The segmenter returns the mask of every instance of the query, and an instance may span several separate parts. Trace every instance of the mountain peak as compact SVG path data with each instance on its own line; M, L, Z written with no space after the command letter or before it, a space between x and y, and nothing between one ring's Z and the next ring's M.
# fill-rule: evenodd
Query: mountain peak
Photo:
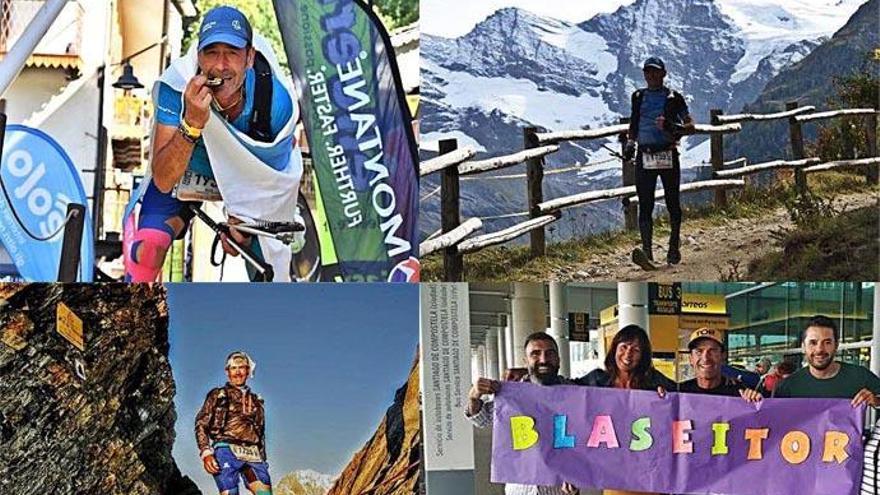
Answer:
M543 32L552 32L561 29L569 28L574 25L557 19L542 16L518 7L504 7L497 10L482 21L476 24L472 30L465 36L469 38L486 36L487 32L495 32L504 33L511 36L520 33L530 33L532 37Z
M304 469L291 472L284 476L276 486L274 492L280 495L324 495L334 482L335 476L320 473L311 469Z

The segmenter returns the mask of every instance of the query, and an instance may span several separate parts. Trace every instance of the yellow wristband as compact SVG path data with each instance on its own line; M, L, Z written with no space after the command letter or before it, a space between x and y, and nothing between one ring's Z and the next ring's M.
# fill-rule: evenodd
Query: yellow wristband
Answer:
M180 122L181 127L187 135L193 139L198 139L201 135L202 129L191 126L187 123L184 117L181 117Z

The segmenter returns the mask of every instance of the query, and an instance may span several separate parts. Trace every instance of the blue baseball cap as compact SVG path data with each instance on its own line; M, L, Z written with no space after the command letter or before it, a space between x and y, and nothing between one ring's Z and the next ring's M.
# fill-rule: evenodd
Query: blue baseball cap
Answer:
M252 43L252 28L245 15L235 8L228 6L219 6L206 13L199 30L199 38L198 51L213 43L224 43L239 48L244 48Z
M644 63L643 70L650 68L654 68L665 71L665 64L660 58L656 57L649 57Z

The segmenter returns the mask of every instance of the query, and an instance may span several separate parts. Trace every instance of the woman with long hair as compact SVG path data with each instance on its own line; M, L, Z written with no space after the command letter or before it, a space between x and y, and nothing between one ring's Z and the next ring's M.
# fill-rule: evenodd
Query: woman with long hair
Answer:
M612 341L604 363L604 369L597 369L574 381L580 385L618 388L625 389L656 390L661 397L665 395L666 390L676 390L676 383L655 369L652 363L652 353L650 341L645 330L636 325L628 325L617 332ZM613 490L604 490L602 495L655 495L641 492L633 492Z

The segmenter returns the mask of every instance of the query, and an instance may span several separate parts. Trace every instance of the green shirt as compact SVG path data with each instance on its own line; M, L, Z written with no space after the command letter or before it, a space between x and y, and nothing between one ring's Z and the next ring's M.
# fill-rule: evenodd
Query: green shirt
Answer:
M834 377L826 379L817 379L810 372L808 367L802 368L776 385L774 397L779 398L796 398L800 397L813 398L841 398L852 399L862 388L867 388L875 394L880 394L880 379L867 368L840 362L840 371Z

